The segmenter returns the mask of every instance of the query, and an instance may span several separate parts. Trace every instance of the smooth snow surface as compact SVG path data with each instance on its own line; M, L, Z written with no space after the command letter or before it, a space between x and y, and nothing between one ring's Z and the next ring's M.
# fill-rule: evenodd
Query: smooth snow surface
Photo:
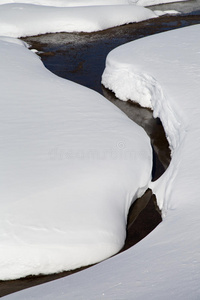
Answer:
M48 33L63 32L72 32L76 31L81 32L91 32L103 30L112 27L135 22L140 22L148 19L155 18L163 14L162 12L154 12L147 8L143 7L156 4L172 2L168 0L167 1L153 0L152 1L142 0L73 0L1 0L0 7L0 35L5 36L18 37L35 35Z
M18 3L31 4L47 6L62 7L67 7L86 6L90 6L109 5L119 5L136 3L138 1L136 0L1 0L1 4Z
M156 300L165 299L187 300L189 299L196 300L200 298L200 240L199 236L200 228L200 222L199 213L200 209L199 192L200 162L199 158L200 148L200 124L199 120L200 110L199 96L200 92L200 24L168 32L141 39L122 46L112 51L108 57L106 68L103 78L103 83L109 87L113 81L112 89L121 85L121 95L127 96L124 84L132 89L133 100L143 101L148 105L153 107L155 115L161 118L173 150L172 160L170 166L160 179L151 185L156 193L160 206L165 217L162 223L149 235L139 243L125 252L89 269L71 276L5 297L5 299L25 300L76 299L99 300L103 299L116 300L142 299ZM122 76L115 76L116 71L120 75Z
M123 245L126 234L126 219L129 207L134 200L146 189L151 177L151 149L149 140L145 132L105 99L95 92L56 76L45 69L38 56L27 49L22 42L4 36L0 41L1 129L1 194L0 217L0 279L12 279L32 274L51 273L75 268L97 262L119 251Z
M139 22L148 19L158 17L155 13L149 9L135 5L118 5L74 7L57 7L27 4L17 4L10 4L0 5L0 35L5 36L18 37L42 34L49 32L70 32L79 31L89 32L103 30L112 27L133 22Z
M81 6L85 6L114 5L129 4L127 5L134 4L138 4L144 6L157 5L155 4L166 3L176 2L185 1L183 0L134 0L1 0L0 6L2 4L15 3L36 4L36 5L53 6L66 7Z

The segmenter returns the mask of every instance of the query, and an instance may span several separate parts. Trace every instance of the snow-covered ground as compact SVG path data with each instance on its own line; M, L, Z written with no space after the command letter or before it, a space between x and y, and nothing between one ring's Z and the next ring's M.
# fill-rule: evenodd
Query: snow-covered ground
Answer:
M0 280L17 278L31 274L50 273L72 269L99 261L108 257L119 251L123 245L126 234L126 219L129 207L134 200L145 191L151 179L151 173L152 163L150 142L144 131L130 120L102 96L95 92L54 75L45 68L37 55L26 48L19 40L3 37L0 40L0 48L1 122L1 193L0 220Z
M2 0L0 4L0 36L5 36L18 37L42 34L49 32L68 32L79 31L90 32L102 30L112 27L134 22L138 22L157 17L161 15L161 12L155 12L142 6L147 4L151 5L159 3L161 1L154 0L150 2L141 0L142 2L134 0L82 0L75 1L61 0ZM170 14L170 11L166 12Z
M150 184L157 196L164 218L163 222L149 235L139 243L127 251L87 270L65 278L33 288L5 297L5 299L35 299L93 299L150 299L154 300L159 299L190 299L195 300L200 298L200 241L199 237L200 225L199 213L200 207L198 186L200 173L200 163L199 159L200 147L200 125L199 120L200 108L199 101L200 87L199 83L200 73L200 25L196 25L141 39L122 46L112 51L108 57L105 71L103 77L103 84L115 90L121 85L120 95L124 98L128 97L124 85L132 87L131 98L139 102L143 99L143 105L153 106L154 114L160 116L168 136L173 153L171 164L168 169L158 181Z
M124 24L133 22L137 22L156 17L158 16L152 11L144 7L133 5L99 6L77 7L57 7L43 6L28 4L6 4L4 5L0 5L0 35L6 35L14 37L18 37L34 35L50 32L59 32L68 31L66 32L81 31L88 32L97 31Z
M0 10L0 40L1 132L1 174L0 241L0 279L10 279L33 274L57 272L97 262L117 252L123 244L125 236L126 216L131 202L149 186L154 190L165 220L147 237L137 245L125 252L85 271L63 279L8 296L5 299L110 299L193 299L200 298L200 241L198 235L200 228L198 190L200 167L199 159L200 145L199 103L200 53L200 25L190 27L152 36L117 48L108 57L102 81L123 100L132 99L145 106L152 107L155 115L161 117L173 154L171 164L163 176L154 183L150 183L151 171L151 150L149 141L144 131L100 95L76 84L57 77L46 70L36 55L26 48L23 42L6 36L17 36L78 29L88 31L98 30L130 22L143 20L157 16L152 11L121 0L95 2L94 8L90 6L90 1L80 2L89 7L60 7L70 1L59 0L59 7L54 7L55 1L40 0L18 4L13 1L1 1ZM64 23L67 16L70 24Z
M163 14L163 12L157 11L154 12L143 6L155 5L155 4L172 2L172 0L100 0L1 0L0 5L0 36L5 36L18 37L58 32L70 32L79 31L90 32L102 30L112 27L134 22L140 22L148 19L155 18ZM166 11L168 14L177 12Z
M16 37L41 34L49 32L59 32L68 31L66 32L81 31L88 32L97 31L124 24L133 22L137 22L156 17L158 16L152 11L143 7L135 5L119 5L72 7L57 7L27 4L10 4L0 5L0 35Z
M175 2L188 1L186 0L136 0L1 0L0 4L17 3L22 3L39 5L59 7L64 7L85 6L89 6L110 5L129 5L136 4L144 6L157 5L155 4L168 3Z

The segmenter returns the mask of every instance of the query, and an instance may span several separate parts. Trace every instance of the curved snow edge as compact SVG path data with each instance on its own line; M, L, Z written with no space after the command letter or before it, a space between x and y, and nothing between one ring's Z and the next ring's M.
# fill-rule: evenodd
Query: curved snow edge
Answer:
M139 104L143 107L152 108L154 117L159 117L162 122L166 132L166 136L170 146L172 152L180 143L183 135L180 118L175 111L171 109L168 101L165 101L166 98L164 94L161 86L157 80L148 74L144 73L139 73L131 69L127 65L127 69L119 66L116 67L116 62L112 63L111 59L106 63L106 67L102 76L102 84L107 88L115 93L116 97L123 101L127 101L130 100ZM166 111L168 116L167 120L164 116L166 116Z
M130 23L139 22L149 19L158 17L154 12L147 8L135 5L120 5L112 6L114 5L79 7L61 7L43 6L31 4L5 4L0 6L0 34L17 38L18 37L35 35L48 33L63 32L92 32L99 31L118 26Z
M181 144L185 135L185 130L182 124L181 117L177 112L171 108L169 101L166 101L167 97L164 92L159 82L152 76L144 72L139 72L131 65L122 65L110 56L108 56L106 63L106 67L102 76L102 84L107 88L114 92L119 99L124 101L131 100L138 103L143 107L152 108L154 117L159 117L165 130L167 140L168 140L171 152L171 156L173 156L174 150L178 148ZM168 209L165 199L167 199L171 190L171 185L176 172L173 167L166 169L164 176L162 176L155 182L150 182L149 187L157 197L157 203L162 212L162 217L164 218ZM163 180L166 184L162 184Z

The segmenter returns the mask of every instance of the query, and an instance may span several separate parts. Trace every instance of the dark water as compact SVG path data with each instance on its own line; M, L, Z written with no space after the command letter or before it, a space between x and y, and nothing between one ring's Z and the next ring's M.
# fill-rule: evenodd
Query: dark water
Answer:
M30 37L23 39L34 48L40 51L39 53L45 66L56 75L73 81L97 91L102 94L116 105L122 110L134 121L144 128L151 139L154 152L154 167L152 175L154 180L158 178L164 171L168 165L170 160L170 155L168 146L162 126L159 119L154 119L151 110L140 108L136 105L128 102L122 102L115 98L114 95L101 86L101 76L105 67L106 57L110 51L120 45L143 37L173 29L200 23L200 13L193 15L166 16L137 23L125 25L94 33L66 33L48 34L34 37Z
M45 66L56 75L68 79L97 91L102 94L110 101L116 105L122 110L135 122L144 128L151 139L154 153L154 166L152 174L153 180L157 179L164 171L170 163L170 153L163 129L159 119L154 119L151 111L129 102L124 102L116 99L114 95L104 88L101 84L101 76L104 70L105 66L106 57L110 51L120 45L140 38L154 34L200 23L200 10L193 11L200 7L200 0L191 0L189 6L187 2L179 3L174 3L157 6L154 9L171 9L180 9L185 15L171 16L165 16L155 19L148 20L143 22L125 25L94 33L67 33L49 34L33 37L29 37L24 40L34 48L40 51L40 55Z
M165 170L170 162L170 153L163 128L159 119L154 119L151 111L131 102L123 102L115 98L114 94L101 86L101 78L105 65L105 60L108 53L114 48L124 43L149 35L181 27L200 23L200 13L197 12L192 15L188 15L172 17L163 17L158 19L145 21L138 24L130 24L91 34L85 33L70 33L49 34L33 37L23 39L30 44L36 49L41 51L40 55L45 66L51 71L59 76L73 81L86 86L99 92L125 112L130 118L144 128L151 139L154 153L154 168L152 174L154 180L158 178ZM123 251L135 244L143 238L157 226L161 221L160 213L156 205L156 200L149 189L142 198L137 200L131 207L128 218L127 231L127 237ZM30 276L23 279L0 282L0 297L28 287L29 287L66 276L81 270L81 269L59 273L46 276ZM200 4L197 0L191 2L195 5ZM168 5L165 9L176 9ZM164 9L160 6L155 9Z
M113 49L120 45L146 36L165 31L186 26L200 23L200 15L186 15L188 16L162 17L157 19L153 19L138 23L130 24L94 33L65 33L49 34L23 39L26 41L34 48L43 52L40 55L45 66L56 75L73 81L88 87L102 93L101 80L101 75L105 67L105 62L107 54Z

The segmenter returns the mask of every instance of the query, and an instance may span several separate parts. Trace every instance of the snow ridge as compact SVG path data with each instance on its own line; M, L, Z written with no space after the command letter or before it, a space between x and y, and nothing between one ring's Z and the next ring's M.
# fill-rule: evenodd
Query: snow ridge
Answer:
M1 112L0 110L2 144L0 149L1 165L1 181L0 238L1 242L0 253L0 280L8 280L31 275L54 273L95 263L111 256L119 251L123 246L126 235L126 226L128 209L133 201L146 190L151 179L152 157L150 142L144 130L127 118L127 116L97 93L82 86L56 76L46 69L37 55L26 48L23 43L11 38L3 37L0 41L0 52Z
M144 72L139 72L132 67L134 66L124 66L124 64L119 65L121 64L113 57L114 49L112 53L112 58L108 55L106 67L102 76L102 84L107 88L114 92L119 99L124 101L131 100L138 103L143 107L147 107L153 110L154 117L160 117L166 131L166 135L170 146L172 151L180 144L181 140L179 139L183 137L183 129L180 124L181 124L180 118L175 111L171 109L169 102L170 101L166 101L164 93L160 84L154 77ZM169 117L166 119L165 117L166 113Z
M63 7L43 6L41 5L12 3L10 4L0 5L0 35L5 36L18 37L42 34L52 32L91 32L103 30L112 27L133 22L138 22L157 17L155 13L149 9L135 5L118 5L73 7Z

